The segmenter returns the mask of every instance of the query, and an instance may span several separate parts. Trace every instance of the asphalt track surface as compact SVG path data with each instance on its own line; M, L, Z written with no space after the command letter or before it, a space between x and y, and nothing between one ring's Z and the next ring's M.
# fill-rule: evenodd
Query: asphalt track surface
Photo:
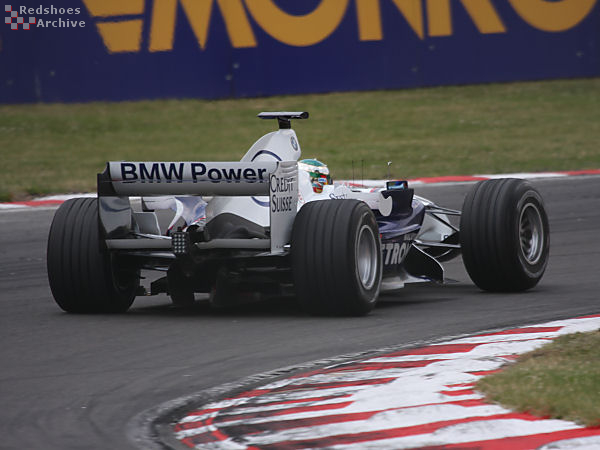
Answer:
M520 294L490 294L481 292L470 281L459 259L447 264L447 275L460 282L445 286L422 285L407 288L396 294L384 297L372 314L362 318L318 318L306 316L292 301L269 302L213 312L203 303L186 310L172 308L167 296L138 298L129 313L121 315L71 315L62 312L53 302L46 278L45 253L47 235L54 209L0 212L0 369L0 449L123 449L134 448L126 435L131 419L141 412L172 399L261 372L332 356L503 327L509 327L600 312L600 279L598 270L600 258L600 176L534 181L545 199L551 225L551 259L544 279L534 291ZM460 208L470 183L450 186L437 185L418 188L417 193L449 207Z

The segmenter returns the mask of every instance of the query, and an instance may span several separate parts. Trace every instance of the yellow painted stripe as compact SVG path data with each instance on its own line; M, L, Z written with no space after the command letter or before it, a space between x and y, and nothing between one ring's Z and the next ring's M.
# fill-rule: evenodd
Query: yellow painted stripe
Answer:
M139 52L141 47L142 27L142 20L129 20L129 21L97 23L97 27L106 47L110 53Z
M144 13L144 0L82 0L91 15L98 17L105 17L125 15L139 15Z

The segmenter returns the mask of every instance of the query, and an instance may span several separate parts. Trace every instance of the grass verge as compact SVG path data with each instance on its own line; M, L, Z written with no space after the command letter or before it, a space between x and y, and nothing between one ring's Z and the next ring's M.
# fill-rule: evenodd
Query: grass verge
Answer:
M0 180L0 200L8 200L49 193L91 191L95 190L95 176L108 160L238 160L254 141L274 128L275 122L255 119L256 114L263 110L309 110L312 119L294 122L305 157L318 157L329 164L335 178L352 178L354 160L356 178L384 178L387 173L387 161L393 161L392 176L405 178L454 174L499 173L521 171L574 170L600 167L600 78L387 91L361 92L214 101L192 100L167 100L111 103L10 105L0 106L0 149L2 165Z
M574 421L589 426L600 426L600 330L592 333L578 333L560 337L544 347L519 357L515 364L509 366L500 372L481 379L477 385L477 389L483 392L489 401L496 402L510 409L531 413L535 415Z

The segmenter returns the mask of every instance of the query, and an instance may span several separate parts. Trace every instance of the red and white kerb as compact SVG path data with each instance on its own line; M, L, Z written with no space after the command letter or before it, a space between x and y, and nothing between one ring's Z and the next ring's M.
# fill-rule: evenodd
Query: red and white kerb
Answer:
M367 359L324 368L275 382L224 400L203 405L200 409L191 411L174 426L175 437L183 444L192 448L211 449L310 449L320 448L348 450L422 448L432 449L473 448L488 450L550 448L555 449L600 448L600 428L587 428L568 421L543 418L508 410L498 405L487 403L473 385L483 376L498 371L503 364L564 334L597 330L600 326L600 315L596 315L456 339L420 348L398 351Z

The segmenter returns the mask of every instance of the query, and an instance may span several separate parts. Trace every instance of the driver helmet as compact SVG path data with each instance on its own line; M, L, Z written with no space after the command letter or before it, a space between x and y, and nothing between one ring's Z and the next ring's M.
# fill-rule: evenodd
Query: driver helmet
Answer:
M333 183L328 167L323 163L315 159L303 159L298 162L298 169L307 172L309 176L314 193L322 193L324 185L332 185Z

